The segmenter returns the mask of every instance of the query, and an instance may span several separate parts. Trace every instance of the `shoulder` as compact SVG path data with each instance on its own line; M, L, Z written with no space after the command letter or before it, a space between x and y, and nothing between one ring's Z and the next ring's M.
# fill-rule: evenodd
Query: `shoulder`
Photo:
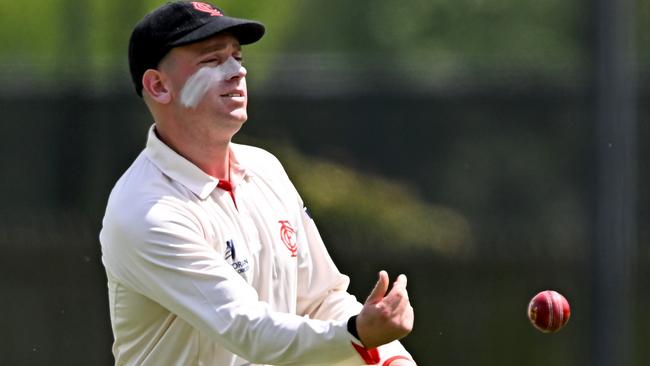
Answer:
M155 202L161 197L167 196L172 191L171 186L172 182L168 180L156 165L152 163L144 153L141 153L132 164L117 181L110 193L107 205L106 216L113 214L119 215L121 217L140 216L142 209L151 206L151 203Z
M278 174L285 175L284 169L281 163L277 157L268 151L261 148L252 146L232 143L231 146L236 158L241 165L259 175Z
M258 147L243 144L231 143L231 147L235 154L238 160L242 163L253 163L261 159L266 162L275 162L279 163L279 160L273 154L266 150Z
M297 191L279 159L271 153L261 148L245 145L235 144L231 144L234 153L239 163L247 170L251 172L257 182L266 186L275 193L285 197L295 198L300 196Z
M203 227L190 203L172 195L167 196L153 192L138 196L120 193L111 196L103 219L99 239L104 267L118 280L140 291L146 291L147 287L137 273L145 268L153 268L157 266L168 266L180 248L189 244L203 243L204 233Z
M118 181L110 194L103 219L101 236L105 239L101 245L120 245L140 243L147 241L148 237L165 230L169 226L183 226L195 232L200 230L200 225L196 217L195 211L192 201L184 188L166 176L142 153Z

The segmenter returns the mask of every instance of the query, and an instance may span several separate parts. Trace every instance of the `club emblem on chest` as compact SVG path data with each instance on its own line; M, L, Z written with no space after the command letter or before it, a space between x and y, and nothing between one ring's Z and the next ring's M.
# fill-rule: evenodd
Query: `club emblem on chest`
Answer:
M291 253L292 258L297 256L296 230L291 227L288 220L281 220L277 222L281 223L280 232L280 237L282 241L287 248Z

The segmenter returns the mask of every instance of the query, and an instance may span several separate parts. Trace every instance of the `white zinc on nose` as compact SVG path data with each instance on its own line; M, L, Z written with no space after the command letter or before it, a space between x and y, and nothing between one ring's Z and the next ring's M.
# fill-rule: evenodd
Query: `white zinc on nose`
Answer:
M207 66L200 69L187 80L181 90L180 97L182 105L188 108L195 108L203 98L210 88L222 81L230 79L238 75L242 72L245 73L246 69L236 60L230 56L225 62L214 67Z

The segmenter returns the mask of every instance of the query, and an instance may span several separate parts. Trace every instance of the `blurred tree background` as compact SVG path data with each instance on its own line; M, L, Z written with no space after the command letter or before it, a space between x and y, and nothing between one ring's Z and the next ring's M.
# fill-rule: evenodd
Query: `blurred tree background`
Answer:
M267 34L260 43L244 48L250 96L248 122L235 141L263 146L280 157L311 210L339 268L352 277L351 291L363 300L380 268L406 273L417 318L414 333L403 341L422 365L591 365L596 350L593 260L597 229L599 163L596 104L598 18L594 3L585 1L441 0L307 1L303 0L223 1L217 4L229 15L257 19L267 25ZM3 290L0 357L1 365L109 365L113 363L105 281L97 237L110 188L143 147L151 118L130 84L126 53L131 28L142 16L162 2L149 0L27 0L4 3L0 10L0 108L2 112L0 240L4 253L0 262ZM629 61L636 69L636 154L631 157L637 169L636 220L632 293L628 294L633 307L629 364L642 365L649 361L650 320L641 310L650 304L647 282L650 232L648 203L650 46L650 0L637 0L631 20L635 52ZM541 335L526 322L527 299L547 287L564 292L574 308L568 328L555 335Z

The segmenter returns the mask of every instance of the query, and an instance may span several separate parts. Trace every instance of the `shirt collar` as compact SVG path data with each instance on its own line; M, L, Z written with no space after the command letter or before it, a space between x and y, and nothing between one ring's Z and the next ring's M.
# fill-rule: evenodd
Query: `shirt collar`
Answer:
M230 167L230 180L233 187L235 187L239 184L248 176L253 175L251 170L245 168L240 162L237 158L237 153L236 155L235 150L233 147L237 145L232 143L231 142L229 151Z
M155 132L155 125L149 129L145 152L149 159L166 175L186 187L201 199L205 200L217 186L219 180L207 174L191 162L173 150L158 138ZM247 171L237 160L232 148L231 147L229 152L230 160L230 177L233 188L242 181L247 175Z

